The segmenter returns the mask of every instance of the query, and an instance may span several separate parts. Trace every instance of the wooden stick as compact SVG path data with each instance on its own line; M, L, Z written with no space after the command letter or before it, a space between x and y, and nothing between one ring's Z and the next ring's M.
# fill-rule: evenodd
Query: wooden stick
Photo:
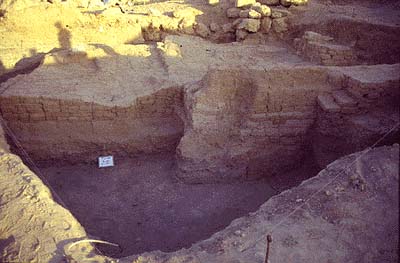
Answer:
M269 263L268 261L270 249L270 243L272 243L272 236L268 234L267 237L267 248L266 252L265 263Z

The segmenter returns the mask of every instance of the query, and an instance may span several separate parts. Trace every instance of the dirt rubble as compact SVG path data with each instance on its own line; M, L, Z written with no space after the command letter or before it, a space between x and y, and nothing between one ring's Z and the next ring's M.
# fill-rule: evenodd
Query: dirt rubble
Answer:
M398 262L398 166L399 143L400 55L400 6L397 1L260 0L182 1L0 1L0 119L4 129L0 129L0 235L1 261L10 262L264 262L267 233L274 232L270 262ZM124 239L124 247L136 243L122 253L86 242L74 243L89 238L103 239L104 230L116 244L119 237ZM113 155L119 168L100 172L111 177L96 178L100 173L94 165L99 155ZM125 224L128 229L150 215L156 216L132 232L114 224ZM90 223L114 213L125 219L117 223L108 218L94 225ZM122 212L127 203L144 216ZM182 228L197 223L194 235ZM170 229L155 229L165 219ZM144 198L147 205L136 207L138 198ZM99 196L93 213L86 211ZM178 216L184 227L169 220ZM137 232L144 241L142 245L134 236ZM216 216L204 215L213 210ZM188 204L212 202L198 206ZM171 202L178 199L186 201L182 203Z

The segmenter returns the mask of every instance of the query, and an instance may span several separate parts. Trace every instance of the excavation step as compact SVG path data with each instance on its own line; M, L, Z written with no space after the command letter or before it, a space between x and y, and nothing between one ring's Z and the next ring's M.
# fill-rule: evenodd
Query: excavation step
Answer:
M317 98L318 103L319 105L324 111L329 112L340 112L341 108L340 107L335 101L333 96L329 94L325 94L327 95L319 95Z
M360 111L359 104L355 99L353 99L351 95L347 92L343 90L337 90L339 91L334 91L333 90L332 95L336 103L340 106L341 110L339 110L343 113L348 114L356 113Z
M347 92L342 90L340 90L332 92L332 95L335 101L339 106L348 107L353 107L357 105L357 103Z
M351 67L340 69L344 75L345 79L345 86L347 90L352 96L358 100L373 101L381 100L381 98L386 96L393 97L398 96L400 84L400 64L387 65L383 65L363 66Z

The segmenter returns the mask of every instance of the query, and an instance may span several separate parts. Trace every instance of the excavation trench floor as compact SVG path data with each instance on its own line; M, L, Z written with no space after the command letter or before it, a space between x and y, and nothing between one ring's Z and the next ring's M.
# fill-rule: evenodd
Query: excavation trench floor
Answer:
M52 187L61 198L67 207L85 228L89 236L103 240L120 244L123 251L110 247L103 246L99 248L106 254L116 257L121 257L153 250L173 251L183 247L189 247L192 243L209 237L214 233L226 227L234 219L245 215L250 212L254 211L269 198L285 188L284 185L291 185L299 183L302 179L310 177L314 174L307 165L300 169L281 175L279 180L262 180L224 184L200 184L190 185L179 182L174 176L176 166L173 155L150 155L137 158L116 160L116 167L98 169L95 165L75 165L41 168L42 172Z

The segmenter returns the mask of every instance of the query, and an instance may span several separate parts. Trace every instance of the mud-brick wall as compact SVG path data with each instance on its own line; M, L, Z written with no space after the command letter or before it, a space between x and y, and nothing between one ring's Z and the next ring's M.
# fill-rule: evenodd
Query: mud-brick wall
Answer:
M300 55L312 61L323 65L338 66L352 65L357 63L357 58L354 50L350 47L337 44L329 43L321 43L312 41L302 38L298 38L294 40L295 47Z
M61 100L38 97L33 98L27 97L0 97L0 110L1 114L24 147L33 158L39 161L55 159L61 159L69 162L86 161L93 161L101 154L114 154L118 156L136 155L144 152L148 153L168 151L174 151L183 131L183 125L174 112L174 108L181 107L182 101L182 90L178 88L171 88L161 90L150 95L139 97L128 107L109 106L75 100Z
M90 121L111 120L119 117L156 118L168 117L174 112L175 105L180 106L182 99L181 89L175 88L162 90L150 95L137 98L133 105L128 107L108 106L87 102L75 100L68 100L52 99L40 97L28 97L14 96L0 97L0 110L2 115L6 120L27 122L31 123L45 121L73 121L77 120L84 121Z
M338 19L333 17L326 20L304 26L303 24L293 25L293 32L298 32L297 37L301 37L305 30L309 30L320 33L324 35L330 36L346 45L351 45L355 56L359 61L373 65L380 64L392 64L400 62L400 27L379 23L369 23L364 20L356 20L352 18L344 18Z
M235 178L257 177L281 171L286 168L298 165L308 147L308 132L316 117L316 97L320 94L330 91L331 87L327 83L327 74L322 68L313 69L291 69L267 71L228 70L211 72L199 83L187 88L185 95L186 123L185 134L178 148L178 165L180 169L180 176L190 182L227 180Z

